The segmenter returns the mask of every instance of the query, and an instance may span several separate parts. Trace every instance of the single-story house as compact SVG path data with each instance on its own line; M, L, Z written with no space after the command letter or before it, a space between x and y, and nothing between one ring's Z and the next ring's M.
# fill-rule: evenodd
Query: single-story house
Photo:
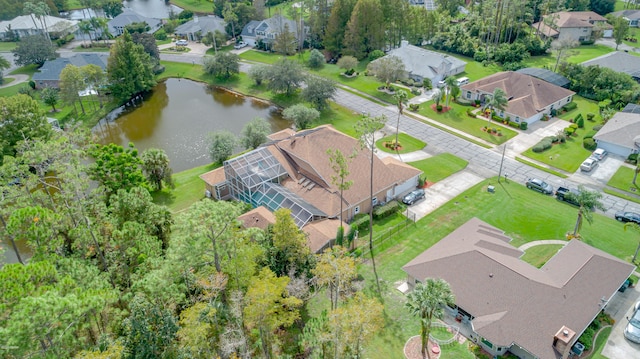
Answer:
M299 42L306 37L304 26L300 31L298 22L287 18L279 14L277 14L270 18L259 21L253 20L245 25L241 33L242 40L250 46L256 46L256 44L260 39L264 42L269 44L275 42L276 36L287 30L295 35L294 36Z
M254 207L264 206L273 211L282 208L289 208L298 227L308 232L306 228L313 228L314 233L331 233L335 235L340 216L340 191L330 178L335 175L326 154L328 149L337 149L348 155L359 148L358 140L342 133L329 126L321 126L314 129L295 132L289 129L278 132L270 136L270 142L254 150L224 162L224 166L199 176L206 184L207 195L215 199L236 199L250 204ZM357 213L367 213L372 206L390 201L416 188L421 171L391 157L380 159L374 156L374 168L373 199L369 198L369 182L369 160L367 151L359 151L349 163L349 175L345 180L360 183L343 192L342 214L343 220L350 221ZM328 220L336 221L321 224L313 222ZM324 243L315 243L316 248L323 248Z
M77 21L65 19L47 15L41 17L42 21L32 14L28 15L19 16L11 20L4 21L0 21L0 40L12 37L9 31L13 33L13 37L19 37L18 38L31 35L43 34L46 29L51 37L56 38L68 35L76 31L77 29Z
M150 29L147 33L154 33L159 30L162 26L162 22L160 19L150 18L139 14L128 8L124 8L122 13L110 20L107 24L109 32L114 36L119 36L123 34L126 26L135 23L141 23L143 22L149 25Z
M174 32L178 36L191 41L198 41L209 32L213 33L217 30L224 34L225 34L225 21L221 18L213 15L205 16L198 16L194 15L193 19L177 27Z
M636 56L620 51L615 51L581 63L582 66L599 66L608 68L618 72L626 73L633 77L636 81L640 82L640 58Z
M70 64L80 67L91 64L99 66L106 71L109 54L107 53L84 53L82 54L76 54L67 58L59 58L46 61L40 69L33 75L32 79L38 88L49 87L58 88L59 86L60 74L65 67Z
M403 40L400 47L389 51L386 56L395 56L401 59L405 67L407 77L421 83L426 78L430 79L434 86L440 81L447 77L459 74L465 71L466 62L446 54L421 48L417 46L411 45L405 40Z
M509 244L511 239L500 230L474 217L405 265L402 269L407 273L409 289L428 278L441 278L449 283L455 298L455 305L445 307L446 314L456 318L470 334L470 339L494 356L502 355L509 352L522 359L552 359L565 358L583 332L615 295L620 287L635 270L634 266L578 240L570 241L539 269L521 260L523 251Z
M621 10L623 11L619 11L611 13L611 15L617 17L621 17L628 21L630 27L638 27L638 23L640 19L640 10Z
M592 35L594 28L599 27L603 29L603 37L608 38L613 36L612 26L608 24L606 18L592 11L577 11L573 12L565 11L545 15L543 21L532 24L531 27L540 35L546 38L552 38L561 40L566 39L572 39L579 42L589 41L592 39Z
M558 109L571 102L575 93L569 90L532 76L516 72L507 71L494 74L460 87L463 98L470 101L479 100L484 103L490 98L496 88L503 89L508 99L508 103L504 111L496 111L498 116L512 120L518 123L523 122L531 124L541 119L544 114L550 114L552 109Z
M613 154L617 154L626 158L631 154L640 152L640 114L636 113L622 111L615 114L593 137L599 147L604 149Z

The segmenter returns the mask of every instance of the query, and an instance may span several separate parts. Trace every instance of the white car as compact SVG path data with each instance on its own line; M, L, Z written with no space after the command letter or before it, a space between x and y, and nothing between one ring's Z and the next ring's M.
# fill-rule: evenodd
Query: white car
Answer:
M242 41L238 42L235 46L234 44L234 49L240 49L245 47L249 45L248 44Z
M186 46L188 45L188 41L183 39L176 41L176 45L179 46Z
M633 315L631 317L627 317L628 323L624 330L624 336L629 340L635 343L640 343L640 301L635 304L634 309Z
M589 172L590 171L594 169L598 165L598 161L594 158L590 157L591 158L587 158L580 166L581 171Z
M596 160L600 161L604 159L608 153L607 151L601 148L597 148L592 154L591 157L595 158Z

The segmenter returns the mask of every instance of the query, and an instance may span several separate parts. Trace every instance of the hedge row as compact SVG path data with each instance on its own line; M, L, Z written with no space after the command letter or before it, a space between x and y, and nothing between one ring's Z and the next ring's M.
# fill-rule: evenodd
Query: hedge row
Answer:
M401 210L402 208L399 202L394 200L389 202L384 205L376 207L374 210L373 216L376 220L384 218L389 216Z

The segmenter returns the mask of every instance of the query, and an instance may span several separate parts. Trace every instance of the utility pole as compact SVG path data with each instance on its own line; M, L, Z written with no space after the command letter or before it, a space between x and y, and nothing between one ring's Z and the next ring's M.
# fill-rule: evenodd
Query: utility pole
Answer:
M505 142L503 149L501 161L499 171L498 179L498 183L500 183L500 180L502 173L503 166L507 144Z

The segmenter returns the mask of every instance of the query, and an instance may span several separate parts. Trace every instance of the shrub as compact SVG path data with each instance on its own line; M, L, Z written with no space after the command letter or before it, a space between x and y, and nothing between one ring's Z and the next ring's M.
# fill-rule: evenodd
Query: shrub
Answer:
M555 138L556 137L550 136L544 138L535 145L533 146L532 151L538 153L543 152L548 149L551 148Z
M550 114L553 118L554 117L557 115L557 110L555 109L551 109Z
M520 129L523 130L527 130L528 128L528 123L525 121L524 121L520 123Z
M562 108L564 109L562 110L569 111L573 110L577 108L577 103L573 102L571 102L567 104Z
M571 127L574 131L578 129L579 125L575 123L572 123L569 127L570 129Z
M508 124L511 127L515 128L519 128L520 126L520 124L514 121L509 121Z
M594 113L587 113L587 120L590 121L594 121L595 115Z
M575 129L571 127L567 127L564 129L564 133L568 136L572 136L574 134L575 130Z
M594 130L590 131L586 134L585 134L583 138L585 139L588 138L593 138L593 136L598 132L597 131L592 131Z
M425 184L427 179L425 175L423 174L424 175L420 175L418 179L418 187L423 188Z
M160 40L165 40L167 39L167 35L165 30L162 28L160 29L154 33L154 35L155 39Z
M368 59L371 61L373 61L384 56L385 55L383 51L379 50L374 50L369 54Z
M584 128L584 119L581 117L576 120L576 125L577 123L578 128Z
M593 126L593 128L592 129L597 132L598 131L604 126L601 124Z
M36 86L36 85L35 81L31 80L28 83L29 87L34 90L35 90Z
M309 58L307 64L311 69L318 69L323 67L325 63L325 58L323 54L318 50L317 49L313 49L310 53Z
M593 138L586 138L584 139L583 140L583 147L588 150L592 151L596 149L597 147L597 145Z
M474 60L480 63L488 59L487 53L483 51L476 51L473 56Z
M637 162L638 154L634 153L635 154L630 154L627 159L630 163L635 163Z
M402 209L399 203L399 202L394 200L387 203L374 209L373 216L375 220L385 218L397 212Z
M467 111L466 112L469 117L473 118L477 118L477 115L474 113L473 113L471 109L467 109Z
M340 226L337 231L336 235L335 242L337 245L343 245L344 237L344 227Z
M413 104L409 104L409 108L410 110L415 112L419 110L419 104L411 103Z
M355 216L353 221L350 223L351 227L360 230L364 230L368 228L369 224L369 215L367 214L362 213Z
M350 69L345 71L345 75L351 76L352 75L356 72L355 71L354 69Z
M425 89L426 90L431 90L433 87L432 81L428 78L424 78L423 80L423 84L422 85Z
M436 108L437 112L441 112L443 108L443 106L439 104L436 106Z

